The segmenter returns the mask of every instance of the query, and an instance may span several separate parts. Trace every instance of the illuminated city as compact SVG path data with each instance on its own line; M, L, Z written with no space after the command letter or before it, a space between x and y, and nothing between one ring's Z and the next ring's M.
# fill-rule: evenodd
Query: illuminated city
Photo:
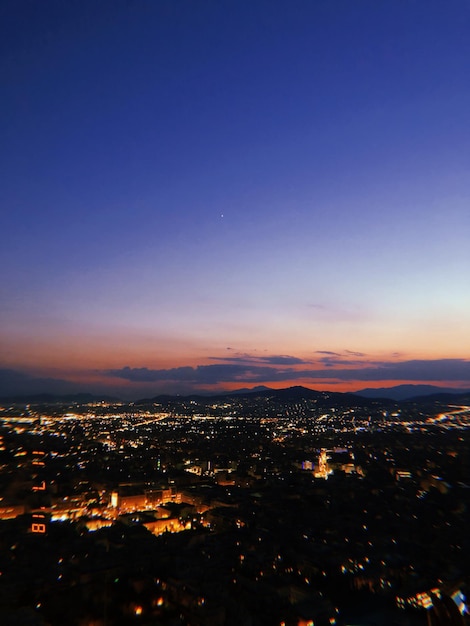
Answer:
M468 491L470 406L446 405L426 397L403 403L344 395L342 408L334 405L342 395L320 394L300 387L219 397L157 398L139 403L71 402L2 405L1 422L2 494L0 504L0 528L3 544L2 582L9 591L7 606L22 607L32 624L286 624L347 625L357 615L368 625L374 609L382 624L468 624Z

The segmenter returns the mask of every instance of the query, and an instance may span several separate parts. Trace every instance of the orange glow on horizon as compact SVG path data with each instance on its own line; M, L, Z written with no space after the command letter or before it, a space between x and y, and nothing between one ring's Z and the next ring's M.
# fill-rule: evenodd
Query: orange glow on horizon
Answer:
M325 345L326 339L315 350L305 351L305 344L287 347L287 340L275 345L271 342L268 347L250 349L248 345L215 339L204 345L204 338L171 337L137 331L123 333L116 339L115 330L101 333L96 329L88 336L83 330L64 339L59 334L32 338L13 336L6 339L5 359L4 366L38 378L59 379L79 384L83 390L92 393L104 393L125 398L149 397L163 393L216 393L264 385L274 389L301 386L320 391L354 392L366 388L384 388L407 384L427 384L465 390L469 385L467 380L425 380L393 379L373 380L361 379L361 369L375 368L379 364L397 364L413 360L437 360L444 357L441 351L412 350L409 344L406 350L365 352L357 341L347 349L335 351L335 345ZM217 383L204 383L176 375L171 380L171 373L161 380L131 380L115 375L108 375L106 371L128 367L132 369L165 370L203 366L228 366L232 364L246 365L247 371L246 379L223 381L221 372ZM303 363L283 364L269 359L273 355L285 355L302 359ZM334 377L336 369L351 371L351 377L357 369L357 377L348 381ZM462 342L459 349L445 358L465 359L469 357ZM269 380L270 371L284 374L283 380ZM258 380L257 367L265 368L266 380ZM257 380L250 380L250 366L254 368L253 375ZM316 378L314 370L321 370L322 375ZM310 371L312 376L296 377Z

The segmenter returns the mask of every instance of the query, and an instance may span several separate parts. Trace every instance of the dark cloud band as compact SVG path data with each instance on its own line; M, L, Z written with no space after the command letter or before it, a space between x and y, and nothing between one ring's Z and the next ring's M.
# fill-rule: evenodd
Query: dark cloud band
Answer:
M356 361L354 367L338 368L339 364L344 365L345 361L322 363L323 367L318 369L296 369L287 366L296 364L296 361L277 362L285 367L276 367L272 365L258 365L255 363L235 362L166 369L131 368L127 367L105 371L106 375L136 382L176 381L196 384L215 384L223 382L262 382L306 379L317 380L326 379L344 381L363 381L367 382L393 380L422 381L470 381L470 361L463 359L439 359L435 360L414 360L398 362L378 362L359 367ZM296 357L284 357L289 360Z

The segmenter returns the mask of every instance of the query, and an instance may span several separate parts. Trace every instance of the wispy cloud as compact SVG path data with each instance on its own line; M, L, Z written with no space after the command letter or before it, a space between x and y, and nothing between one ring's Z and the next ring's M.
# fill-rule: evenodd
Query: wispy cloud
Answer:
M321 354L329 356L341 356L341 354L336 352L324 350L318 350L317 349L316 354Z
M345 350L345 353L348 355L356 357L364 357L366 356L365 353L354 351L349 350Z
M341 366L364 366L364 361L360 360L361 358L366 356L364 353L350 350L344 350L342 353L324 350L320 351L316 351L316 354L322 355L319 361L326 367L331 368ZM355 357L355 360L354 360L350 357Z
M211 360L247 364L257 364L280 365L300 365L310 363L297 357L286 355L281 355L261 356L246 354L242 354L237 356L223 357L209 357Z

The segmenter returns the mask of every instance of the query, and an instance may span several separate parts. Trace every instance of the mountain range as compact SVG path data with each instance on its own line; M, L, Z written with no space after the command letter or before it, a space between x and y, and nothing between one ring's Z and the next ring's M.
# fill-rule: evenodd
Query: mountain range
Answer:
M453 388L447 388L431 385L422 385L404 384L387 388L368 388L354 392L355 395L370 398L386 398L399 401L413 400L425 396L429 396L438 394L455 395L460 395L466 393L470 393L470 390L457 389Z
M242 389L211 396L194 394L186 396L180 396L160 395L135 401L135 405L158 404L162 406L173 407L177 405L184 405L189 402L201 407L210 406L215 402L232 401L236 399L242 402L258 401L263 399L268 402L285 406L307 400L313 400L318 407L336 407L340 408L351 407L370 407L379 403L387 405L395 405L400 402L412 402L422 404L427 404L437 402L447 403L452 402L470 403L470 391L452 390L431 386L403 385L381 390L375 395L368 397L367 392L346 393L314 390L301 386L297 386L281 389L275 389L264 387L259 387L255 389ZM423 387L426 393L419 395Z
M173 405L190 401L196 402L201 406L228 399L252 400L256 398L264 398L285 404L305 400L315 400L319 406L362 406L366 407L378 401L385 402L454 402L470 402L470 390L465 390L428 385L416 385L407 384L384 388L366 388L353 393L349 392L345 393L329 391L318 391L300 386L295 386L283 389L274 389L264 386L259 386L252 388L242 388L237 390L210 394L173 395L163 394L137 400L133 403L137 405L151 404L155 403ZM119 402L117 397L107 394L95 394L83 392L74 393L66 389L50 393L42 393L38 390L32 393L14 393L15 385L11 385L13 393L5 393L4 389L0 387L0 403L34 403L38 404L67 403L86 403L97 401ZM48 378L40 380L47 387ZM39 382L40 378L34 381Z

